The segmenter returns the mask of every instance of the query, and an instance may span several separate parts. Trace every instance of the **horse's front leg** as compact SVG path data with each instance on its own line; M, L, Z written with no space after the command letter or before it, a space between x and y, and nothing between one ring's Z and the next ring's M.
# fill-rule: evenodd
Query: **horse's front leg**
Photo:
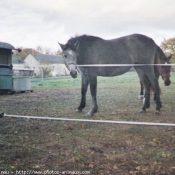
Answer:
M142 84L144 88L145 92L143 102L143 106L141 110L139 111L142 112L146 112L146 109L150 107L150 91L151 85L147 77L145 76L143 76L142 80Z
M160 98L160 88L157 80L156 85L154 91L154 100L156 104L156 109L155 113L158 114L160 114L160 109L162 106L162 104Z
M90 90L92 98L92 101L93 105L89 112L87 113L87 117L93 116L94 113L97 112L98 108L96 96L97 92L97 76L89 76Z
M140 93L138 98L141 100L144 99L144 87L141 81L140 80L140 85L141 89L140 87Z
M158 80L158 76L159 78L158 73L157 75L155 71L155 75L154 77L154 72L153 72L154 70L152 71L153 73L151 74L150 75L151 71L150 69L148 76L149 74L148 78L149 76L150 83L151 81L151 86L153 87L154 95L154 100L156 104L156 109L155 113L158 114L160 114L160 109L162 106L162 104L160 98L160 89Z
M82 73L81 89L81 101L79 106L76 110L77 112L81 112L82 110L86 105L86 95L89 82L88 79L87 75L83 75Z
M157 95L154 90L154 101L155 103L157 99ZM158 86L157 90L158 88L158 93L160 96L161 91L159 85L156 86ZM159 75L156 75L157 81L159 81Z
M151 88L150 84L149 84L145 86L145 93L143 101L143 104L142 111L146 111L146 109L150 107L150 88Z

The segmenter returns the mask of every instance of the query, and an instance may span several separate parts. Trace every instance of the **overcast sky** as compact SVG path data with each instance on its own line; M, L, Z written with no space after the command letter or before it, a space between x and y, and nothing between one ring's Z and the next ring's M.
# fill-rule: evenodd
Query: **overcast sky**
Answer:
M49 48L55 51L59 48L57 42L65 43L71 36L86 34L98 36L107 39L117 38L126 35L134 33L141 33L153 38L159 46L165 37L167 39L175 36L175 0L100 0L32 0L28 1L24 0L0 0L0 41L10 43L16 47L20 46L30 48L36 48L38 45Z

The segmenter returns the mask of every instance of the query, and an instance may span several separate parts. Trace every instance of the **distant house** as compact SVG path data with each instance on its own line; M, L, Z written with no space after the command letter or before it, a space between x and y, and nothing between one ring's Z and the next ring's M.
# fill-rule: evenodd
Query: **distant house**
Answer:
M52 76L69 75L69 71L68 70L64 64L64 61L62 57L61 56L47 55L41 54L33 55L29 54L24 61L29 68L34 70L34 74L37 75L41 75L42 71L47 68L51 70L50 73Z
M17 57L12 56L12 61L13 69L22 69L26 67L23 59L22 58L17 56Z
M36 75L40 75L42 70L41 71L40 64L30 53L25 59L24 61L28 68L32 69L33 71L34 69L34 74Z

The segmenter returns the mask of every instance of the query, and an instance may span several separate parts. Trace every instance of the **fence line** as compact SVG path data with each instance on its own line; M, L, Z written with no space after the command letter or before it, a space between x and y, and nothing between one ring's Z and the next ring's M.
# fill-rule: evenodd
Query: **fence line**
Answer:
M100 123L117 124L135 125L139 125L152 126L164 126L175 127L175 124L173 123L161 123L145 122L139 122L125 121L121 121L105 120L98 120L84 119L80 119L64 118L60 118L48 117L32 116L13 115L9 115L7 114L1 113L1 117L19 118L32 119L49 120L51 120L66 121L79 122L83 122Z
M134 67L139 66L175 66L175 64L90 64L80 65L76 64L76 66L87 67L110 67L115 66L113 67L128 66ZM53 67L53 65L41 65L37 67L44 67L42 68L47 67Z
M76 66L90 67L110 67L115 66L113 67L117 66L115 67L126 66L130 66L134 67L139 66L175 66L175 64L88 64L86 65L78 65Z
M173 123L162 123L144 122L139 122L125 121L121 121L103 120L96 120L84 119L80 119L62 118L45 117L39 116L31 116L13 115L9 115L2 113L0 114L0 118L4 117L17 118L35 119L48 120L55 120L64 121L81 122L87 122L100 123L117 124L137 125L154 126L166 126L175 127L175 124ZM104 66L105 67L110 66L108 67L116 66L120 67L121 66L155 66L175 66L175 64L88 64L86 65L75 65L77 66L92 67L96 67L100 66L100 67ZM40 66L38 67L53 67L50 65Z

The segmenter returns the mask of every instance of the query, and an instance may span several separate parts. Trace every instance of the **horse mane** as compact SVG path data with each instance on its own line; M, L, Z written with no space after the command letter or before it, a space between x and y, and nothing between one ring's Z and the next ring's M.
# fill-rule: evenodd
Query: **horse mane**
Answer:
M157 54L157 59L159 59L160 63L162 63L163 60L163 64L165 62L169 63L169 61L165 55L162 50L158 45L157 47L157 51L156 56ZM158 60L157 60L157 61L158 61Z
M104 40L102 38L94 36L88 35L81 35L79 36L72 37L68 40L67 44L71 44L70 45L74 44L78 41L82 41L93 42L101 40Z

